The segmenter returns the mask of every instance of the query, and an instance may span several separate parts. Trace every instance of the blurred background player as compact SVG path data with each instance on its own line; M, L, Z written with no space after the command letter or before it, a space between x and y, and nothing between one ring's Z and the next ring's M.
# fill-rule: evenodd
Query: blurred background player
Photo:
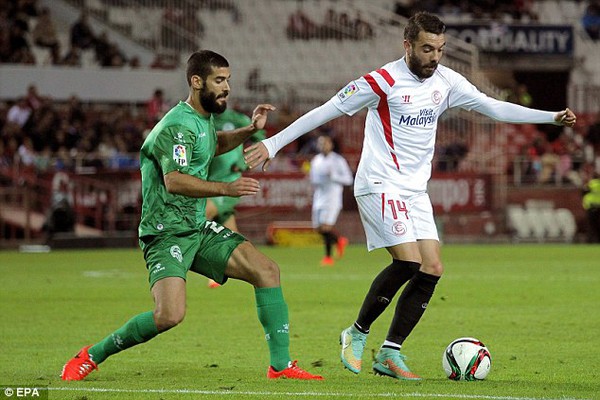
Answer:
M243 144L228 152L214 157L209 168L208 181L232 182L240 178L247 167L243 157ZM238 229L235 216L235 206L241 201L239 197L218 196L207 199L206 210L206 218L216 222L238 233ZM215 127L217 131L229 131L249 125L251 122L251 118L244 114L231 109L227 109L222 113L214 116ZM259 130L249 138L253 142L259 142L267 136L265 130ZM208 279L208 285L211 289L221 286L212 279Z
M321 266L333 266L332 247L336 243L338 257L342 257L348 241L347 237L339 236L335 230L335 225L343 204L343 186L351 185L353 181L352 172L347 162L341 155L334 151L334 143L330 136L322 135L317 139L317 148L320 152L310 162L310 179L314 189L312 211L312 220L313 226L323 238L325 249L325 255L321 262Z

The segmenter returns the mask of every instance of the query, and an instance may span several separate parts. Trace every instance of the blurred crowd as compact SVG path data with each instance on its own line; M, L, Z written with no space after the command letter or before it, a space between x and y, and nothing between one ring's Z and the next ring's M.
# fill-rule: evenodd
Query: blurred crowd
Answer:
M51 170L60 170L73 171L77 168L86 167L116 169L137 168L138 164L137 154L145 131L158 115L149 113L150 109L145 105L138 107L117 104L107 105L84 105L75 95L66 103L56 103L51 97L40 95L35 85L28 87L27 95L12 102L0 103L0 168L14 166L37 173L41 173Z
M496 21L505 21L524 22L537 21L538 17L533 10L533 0L476 0L472 1L456 0L398 0L395 4L395 12L399 15L409 18L413 14L418 11L427 11L438 14L444 19L450 19L454 17L460 17L463 22L475 22L495 20Z

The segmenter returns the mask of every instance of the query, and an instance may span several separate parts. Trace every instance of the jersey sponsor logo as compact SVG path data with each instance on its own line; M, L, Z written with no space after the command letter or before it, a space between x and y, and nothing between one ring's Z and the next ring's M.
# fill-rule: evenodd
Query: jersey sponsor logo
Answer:
M432 100L434 104L438 105L441 102L442 98L442 93L437 90L436 90L432 93L431 100Z
M411 95L401 95L401 102L404 104L410 104L411 102Z
M180 247L176 245L175 245L170 248L170 252L171 256L178 260L181 263L183 260L183 256Z
M176 140L180 142L184 142L183 141L184 136L182 132L177 132L176 136Z
M178 144L173 146L173 159L178 165L182 166L186 166L188 165L187 160L187 154L186 147L180 144Z
M151 274L155 274L166 269L165 268L161 263L159 263L154 266L150 268Z
M199 135L200 138L202 138L206 136L206 132L200 132Z
M397 221L399 222L394 223L392 227L392 231L394 235L398 236L402 236L407 233L407 228L405 224L403 222Z
M423 126L423 127L434 124L436 120L434 109L429 108L425 109L421 109L418 115L401 115L399 121L399 125L414 126Z
M346 87L339 91L337 95L340 100L342 103L346 101L349 97L353 95L359 91L359 87L357 86L355 82L350 82Z

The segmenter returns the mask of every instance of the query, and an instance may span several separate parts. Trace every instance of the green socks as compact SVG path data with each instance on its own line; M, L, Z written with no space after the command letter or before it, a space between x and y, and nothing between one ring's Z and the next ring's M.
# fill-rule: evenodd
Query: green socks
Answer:
M270 353L270 364L277 372L287 368L290 360L289 349L289 326L288 307L284 300L281 287L273 288L255 288L256 303L259 320L263 327Z
M255 294L258 317L263 327L270 353L270 364L275 370L280 371L287 368L290 360L289 349L289 324L288 309L283 297L281 287L273 288L255 288ZM154 337L159 333L154 321L153 312L149 311L135 316L113 333L91 347L88 351L93 361L98 364L104 361L107 357L146 341Z
M97 364L101 363L108 357L121 351L147 341L155 336L159 333L154 321L153 312L149 311L138 315L132 318L120 328L110 335L91 347L88 351L93 361Z

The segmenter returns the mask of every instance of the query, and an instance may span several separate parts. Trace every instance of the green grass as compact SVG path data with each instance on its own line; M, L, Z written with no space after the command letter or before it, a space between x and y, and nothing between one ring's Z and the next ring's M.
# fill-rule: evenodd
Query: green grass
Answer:
M204 277L188 277L188 315L180 326L146 343L110 358L83 382L63 382L58 378L63 363L84 345L100 340L134 315L153 308L140 250L53 251L47 254L20 254L16 252L0 252L0 385L50 385L49 399L180 399L373 398L398 397L425 399L466 398L511 399L600 398L600 246L539 245L499 246L446 245L443 249L445 272L425 315L404 346L411 368L425 378L420 382L403 382L372 375L369 359L362 374L356 376L343 369L339 360L338 333L353 321L373 277L389 260L384 250L368 254L363 246L349 246L346 257L331 268L319 268L321 248L261 248L281 265L284 293L290 309L292 354L305 369L325 375L325 382L267 381L268 352L256 314L252 287L235 280L216 290L207 289ZM441 366L441 355L448 342L462 336L475 336L487 344L492 355L492 370L484 382L454 382L446 379ZM384 339L393 312L391 306L373 326L365 355L368 360Z

